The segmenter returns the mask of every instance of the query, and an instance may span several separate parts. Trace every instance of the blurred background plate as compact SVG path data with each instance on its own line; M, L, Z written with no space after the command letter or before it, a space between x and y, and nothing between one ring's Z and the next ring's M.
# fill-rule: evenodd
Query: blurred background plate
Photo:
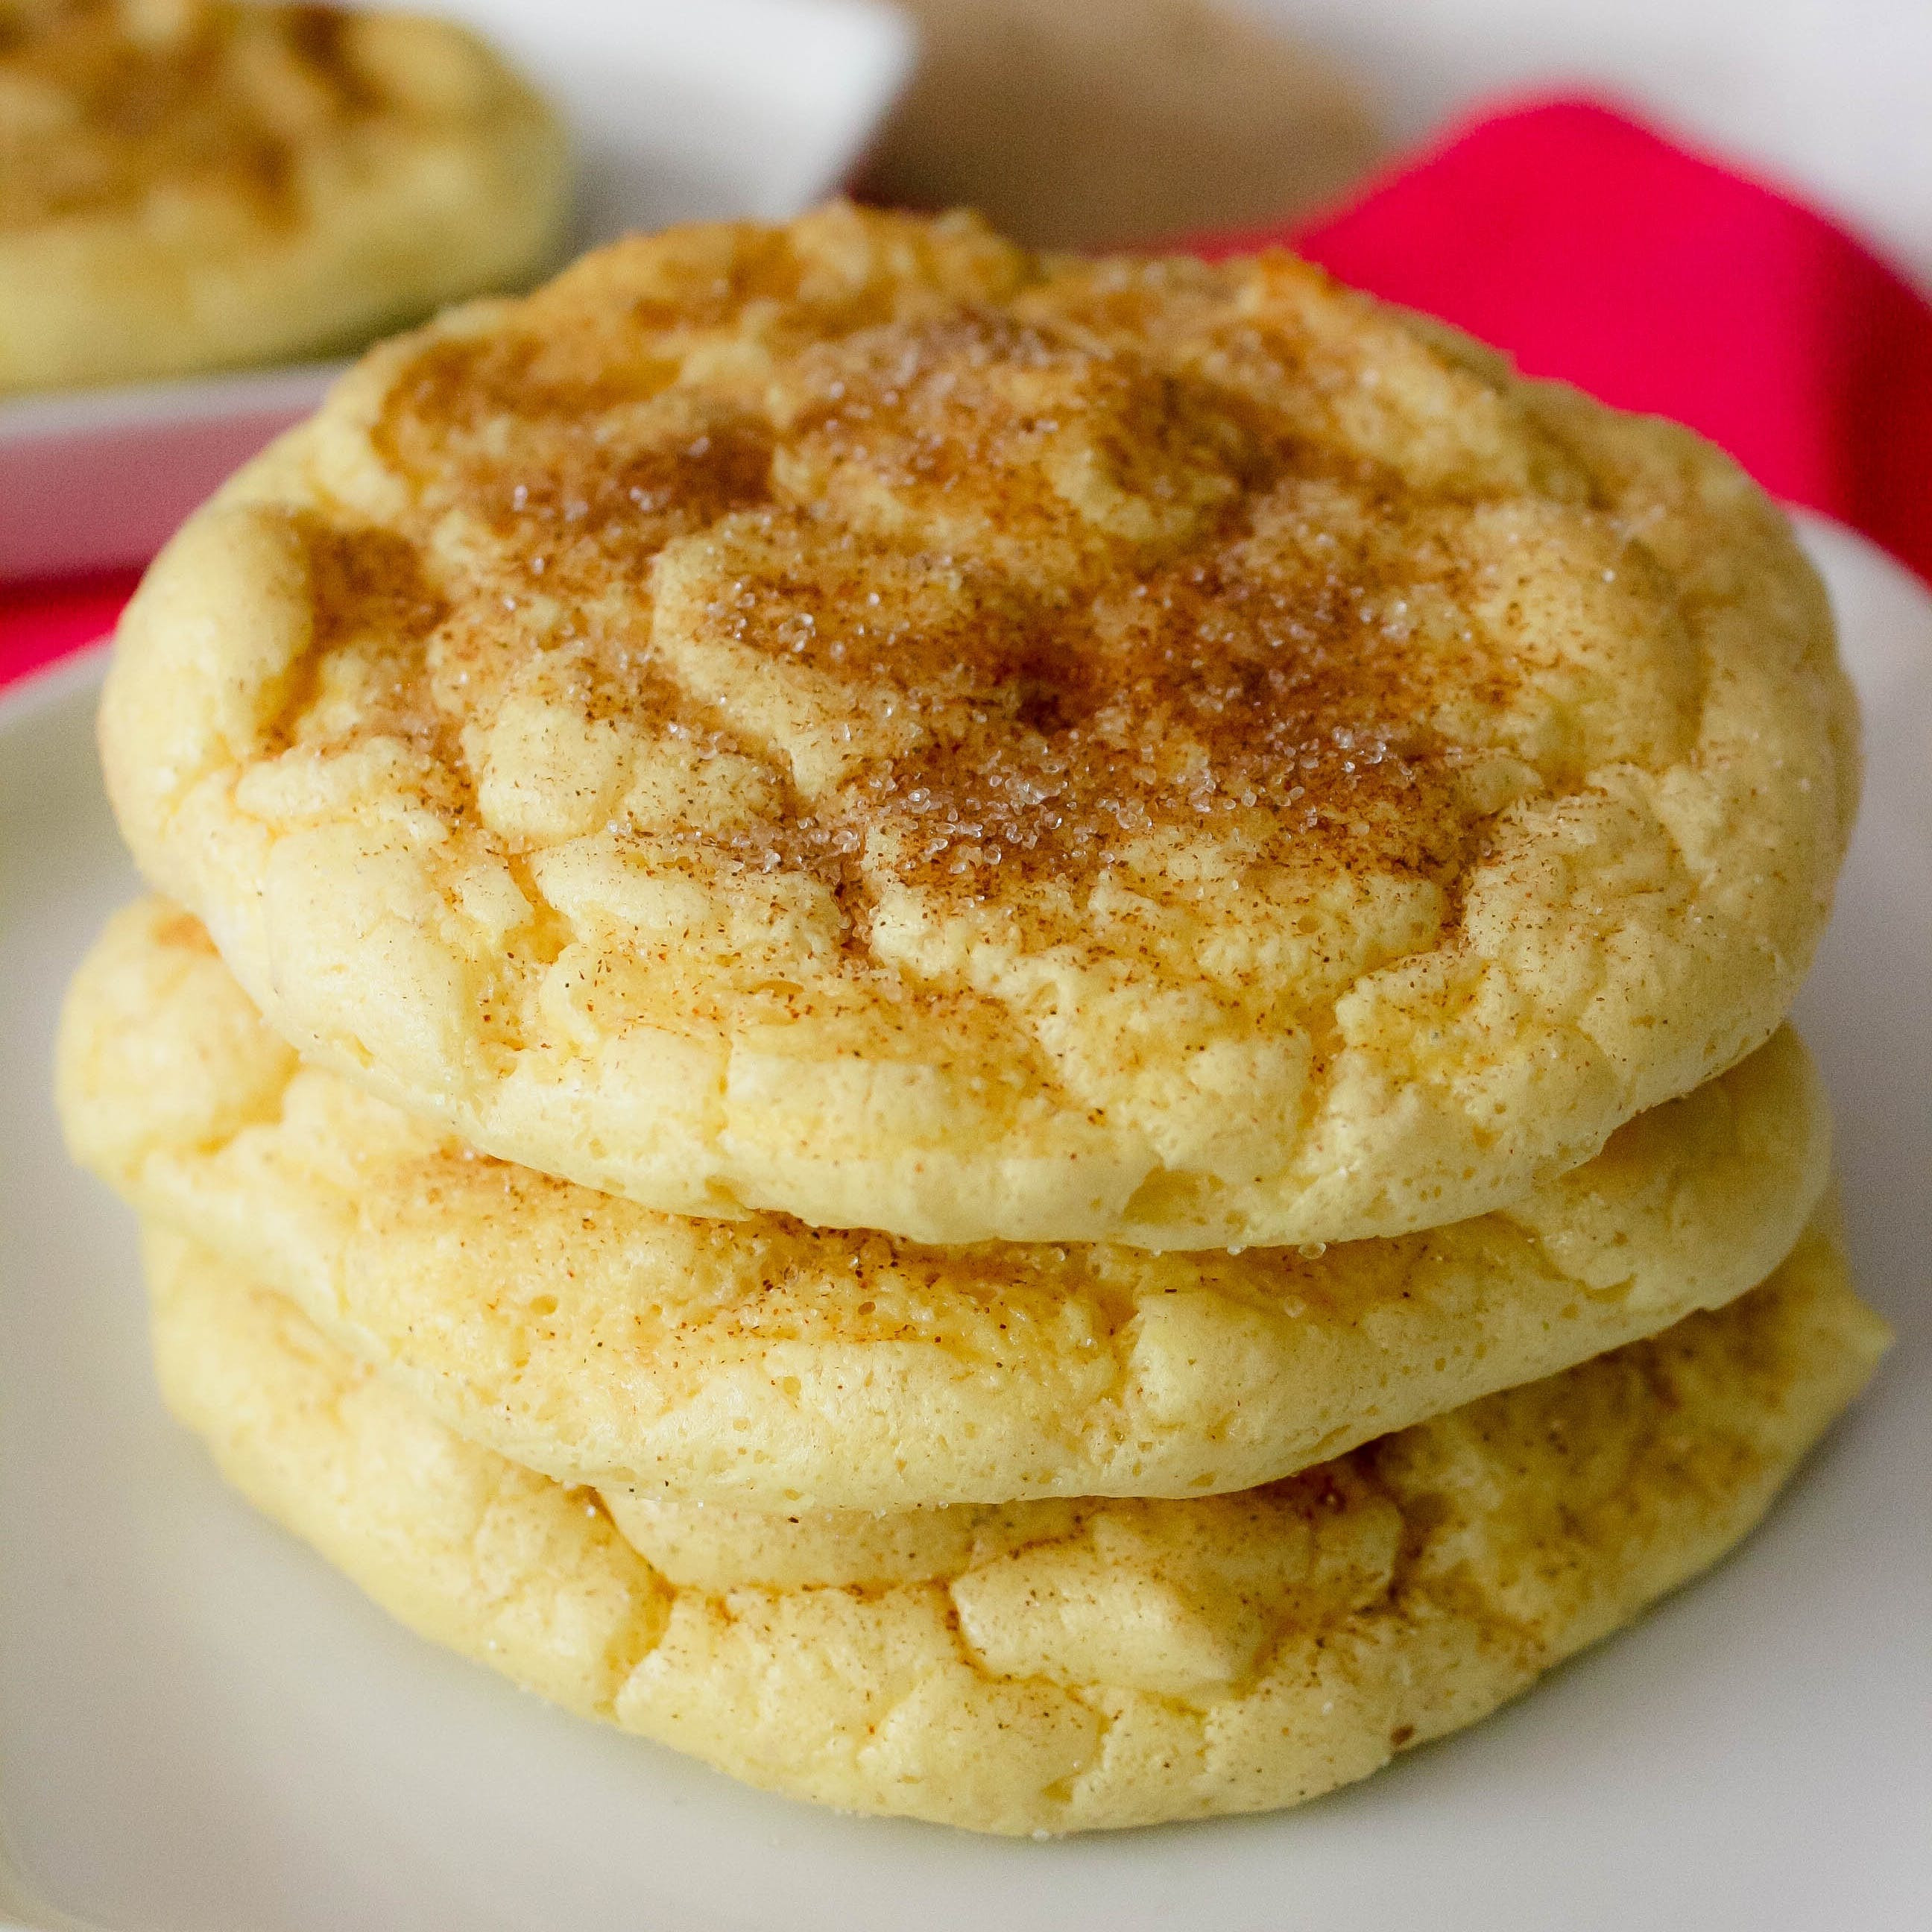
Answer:
M446 0L438 9L471 22L501 46L559 106L571 128L579 162L578 216L570 252L628 230L723 216L788 217L836 190L863 152L909 72L915 36L902 15L874 0ZM48 578L146 562L187 513L242 460L314 407L339 366L330 363L0 402L0 580Z

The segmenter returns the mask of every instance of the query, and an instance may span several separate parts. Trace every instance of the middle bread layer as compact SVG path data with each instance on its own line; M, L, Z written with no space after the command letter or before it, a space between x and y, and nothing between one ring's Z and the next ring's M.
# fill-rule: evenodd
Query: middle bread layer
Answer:
M1769 1274L1791 1249L1826 1182L1829 1127L1816 1073L1790 1030L1698 1090L1629 1122L1590 1163L1544 1181L1508 1210L1415 1234L1310 1249L1156 1254L1114 1246L990 1244L934 1249L877 1233L815 1229L776 1214L717 1223L669 1216L487 1156L300 1060L263 1023L190 916L150 899L116 918L76 978L62 1025L62 1112L76 1154L138 1205L271 1285L458 1432L558 1480L772 1510L883 1510L1081 1496L1183 1496L1254 1487L1495 1390L1542 1377L1734 1299Z

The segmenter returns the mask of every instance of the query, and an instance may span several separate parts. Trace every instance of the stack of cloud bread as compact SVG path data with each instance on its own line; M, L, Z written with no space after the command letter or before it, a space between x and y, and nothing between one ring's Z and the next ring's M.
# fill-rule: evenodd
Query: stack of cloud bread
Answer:
M562 1702L794 1795L1000 1832L1062 1832L1289 1804L1484 1714L1731 1546L1871 1370L1885 1331L1850 1292L1828 1206L1828 1121L1804 1048L1780 1023L1823 922L1856 798L1855 722L1823 597L1778 512L1726 460L1675 428L1622 417L1278 255L1228 264L1035 259L963 218L928 222L830 208L784 228L700 227L613 247L525 301L470 307L378 350L176 538L124 619L101 721L112 797L156 898L119 916L74 982L59 1058L73 1146L144 1215L162 1385L232 1481L413 1626Z

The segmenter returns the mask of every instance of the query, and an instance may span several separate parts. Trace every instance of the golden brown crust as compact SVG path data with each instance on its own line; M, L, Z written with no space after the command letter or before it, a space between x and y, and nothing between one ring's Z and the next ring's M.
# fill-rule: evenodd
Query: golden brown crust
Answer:
M715 1223L668 1216L485 1157L296 1058L260 1019L191 917L152 900L118 916L74 978L57 1050L61 1110L71 1147L137 1206L278 1289L458 1431L557 1478L755 1508L866 1510L1088 1493L1184 1496L1249 1486L1498 1388L1548 1373L1744 1292L1784 1258L1826 1182L1828 1118L1815 1073L1789 1031L1694 1094L1628 1123L1594 1160L1485 1218L1424 1233L1327 1248L1156 1256L1118 1246L990 1244L940 1250L878 1234L813 1229L772 1214Z
M680 1212L772 1208L936 1240L1108 1238L1181 1247L1386 1234L1476 1214L1592 1152L1622 1118L1706 1079L1768 1034L1821 924L1856 782L1827 610L1775 512L1722 459L1681 433L1540 389L1280 256L1233 264L1040 262L974 228L832 209L782 230L688 230L592 255L524 304L476 311L382 353L176 542L126 620L103 728L122 818L150 875L204 916L244 984L292 1040L495 1152Z
M729 1587L721 1576L673 1582L624 1543L599 1504L457 1438L329 1343L287 1304L169 1235L150 1238L158 1365L166 1396L236 1484L411 1625L574 1709L674 1745L753 1784L823 1802L1004 1832L1095 1829L1288 1805L1374 1771L1400 1750L1474 1721L1714 1561L1750 1528L1804 1452L1863 1384L1886 1341L1885 1325L1856 1301L1831 1235L1816 1231L1760 1290L1656 1337L1396 1435L1270 1489L1203 1501L1029 1505L936 1577L860 1587Z

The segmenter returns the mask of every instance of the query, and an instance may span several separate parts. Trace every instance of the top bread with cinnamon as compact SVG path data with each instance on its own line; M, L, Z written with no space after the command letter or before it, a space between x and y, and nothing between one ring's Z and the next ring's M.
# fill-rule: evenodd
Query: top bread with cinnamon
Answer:
M601 250L526 301L472 305L368 357L313 419L240 474L170 544L124 616L102 719L110 787L135 854L156 885L196 913L267 1018L304 1053L494 1154L680 1214L768 1209L931 1241L1113 1240L1159 1249L1357 1239L1476 1215L1592 1155L1622 1121L1714 1076L1767 1037L1787 1006L1825 918L1856 793L1856 724L1823 595L1778 510L1726 459L1684 431L1517 378L1492 354L1279 254L1232 262L1037 258L962 217L929 220L830 207L787 226L692 227Z

